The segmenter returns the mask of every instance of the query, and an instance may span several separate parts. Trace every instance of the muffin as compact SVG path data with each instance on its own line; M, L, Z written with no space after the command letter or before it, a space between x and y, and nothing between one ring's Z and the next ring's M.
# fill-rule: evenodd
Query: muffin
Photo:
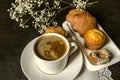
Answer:
M91 29L87 31L84 35L84 39L85 45L88 49L93 50L101 48L107 41L108 40L107 37L104 32L98 29Z
M73 9L73 11L72 9L66 17L66 21L67 19L68 23L69 21L74 30L78 32L82 37L86 31L90 29L97 28L97 24L96 26L97 21L96 20L91 14L84 10L79 10Z

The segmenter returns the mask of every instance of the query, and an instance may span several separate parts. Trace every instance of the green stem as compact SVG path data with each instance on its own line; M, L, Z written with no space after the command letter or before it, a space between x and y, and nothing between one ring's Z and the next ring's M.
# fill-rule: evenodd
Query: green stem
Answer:
M71 3L61 0L60 1L60 2L71 5Z
M26 20L25 21L24 23L23 21L23 26L25 24L30 20L31 16Z
M61 8L56 14L50 21L50 23L53 21L60 12L72 6L70 5L64 8Z

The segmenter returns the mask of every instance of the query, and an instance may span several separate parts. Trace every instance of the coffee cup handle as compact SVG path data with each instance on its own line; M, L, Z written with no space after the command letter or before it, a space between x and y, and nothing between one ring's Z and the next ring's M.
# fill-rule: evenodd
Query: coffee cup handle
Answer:
M70 50L69 55L70 55L75 52L78 48L77 44L75 42L71 42L70 45Z

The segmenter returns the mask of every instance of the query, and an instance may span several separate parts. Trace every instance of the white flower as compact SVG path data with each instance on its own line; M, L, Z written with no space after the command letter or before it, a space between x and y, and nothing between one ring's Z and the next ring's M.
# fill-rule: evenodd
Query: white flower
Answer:
M58 25L57 21L55 19L58 14L63 10L72 7L70 8L75 7L77 8L75 9L86 9L86 7L93 4L95 2L88 3L88 0L74 0L70 3L69 1L65 0L15 0L15 2L10 4L12 5L10 9L8 9L8 11L10 14L11 19L16 20L14 21L19 22L19 26L23 28L28 28L29 26L33 26L34 28L38 30L38 32L43 33L45 29L51 25L56 26ZM66 6L62 6L62 4L66 4Z

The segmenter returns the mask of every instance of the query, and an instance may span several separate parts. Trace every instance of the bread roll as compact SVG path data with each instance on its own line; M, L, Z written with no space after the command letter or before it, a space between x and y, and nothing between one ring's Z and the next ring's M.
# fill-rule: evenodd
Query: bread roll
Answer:
M66 17L66 21L67 19L68 23L69 21L74 30L78 32L82 37L86 31L93 28L96 28L96 23L97 21L96 20L91 14L84 10L79 10L73 9L73 11L72 9Z

